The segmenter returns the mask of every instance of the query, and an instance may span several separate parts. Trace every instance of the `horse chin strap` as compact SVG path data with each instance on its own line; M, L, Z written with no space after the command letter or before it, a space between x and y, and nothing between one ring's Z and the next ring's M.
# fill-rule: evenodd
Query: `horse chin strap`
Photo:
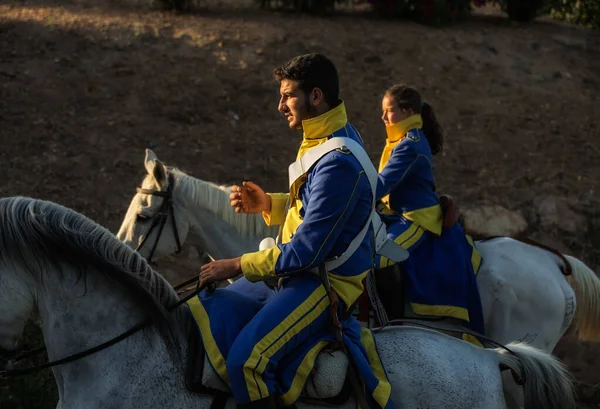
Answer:
M173 173L168 173L168 185L166 191L155 191L147 189L138 188L136 189L137 193L161 197L163 197L163 201L157 214L152 217L152 223L146 235L139 245L137 246L136 251L140 250L146 242L155 227L160 226L155 240L147 260L149 264L153 264L152 259L163 231L164 227L169 216L171 217L171 223L177 247L175 254L179 254L182 250L176 222L174 215L173 196L174 180Z

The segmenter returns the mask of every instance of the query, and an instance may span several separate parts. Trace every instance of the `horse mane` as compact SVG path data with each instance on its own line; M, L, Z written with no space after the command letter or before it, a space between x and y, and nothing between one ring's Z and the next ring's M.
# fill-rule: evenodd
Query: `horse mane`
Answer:
M263 238L268 235L273 234L272 227L267 226L260 214L248 214L236 213L230 205L229 195L231 191L231 186L224 186L192 177L177 168L169 168L169 171L174 175L176 188L180 189L183 194L191 198L194 203L217 215L224 221L233 227L244 237L259 237Z
M135 301L142 309L157 325L166 342L174 341L171 320L166 309L179 301L176 293L164 278L153 270L144 258L119 240L107 229L75 211L52 202L22 197L0 198L0 263L9 268L18 265L23 266L32 274L40 274L40 279L52 266L62 272L62 267L70 265L76 268L80 279L85 277L86 272L90 267L117 283L127 288Z

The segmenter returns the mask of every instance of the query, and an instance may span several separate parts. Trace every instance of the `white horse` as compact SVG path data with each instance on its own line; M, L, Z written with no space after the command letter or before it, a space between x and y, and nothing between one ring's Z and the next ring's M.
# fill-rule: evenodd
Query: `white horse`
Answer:
M183 409L210 408L211 396L190 393L184 386L184 363L187 357L190 322L187 307L179 308L169 315L166 309L178 302L176 292L139 254L121 242L107 230L82 215L54 203L20 197L0 198L0 357L7 356L17 348L18 340L29 317L36 312L40 318L49 360L57 360L93 348L125 332L144 320L152 319L153 325L93 354L53 368L62 409L103 408L161 409L168 407ZM570 409L575 407L571 378L560 363L545 352L522 343L509 344L512 354L503 349L484 349L443 334L414 327L393 327L376 333L375 338L391 384L391 399L397 407L429 409L447 408L500 409L505 407L499 367L508 368L525 381L526 409ZM357 403L352 398L340 407L355 408ZM316 408L320 406L299 403L299 408ZM12 375L9 367L0 377ZM227 408L235 407L228 397Z
M567 277L562 273L563 263L555 254L510 238L499 238L475 243L482 256L482 263L477 278L484 313L485 335L501 343L524 341L548 352L552 351L575 317L580 340L600 340L600 281L594 272L578 259L565 255L572 267L572 275ZM133 198L116 237L135 249L141 245L138 251L147 259L153 247L153 260L174 253L177 249L176 235L182 244L190 233L198 235L205 250L216 259L237 257L244 253L256 251L261 240L267 236L274 237L277 233L277 228L266 226L260 214L237 214L229 204L230 188L193 178L174 168L168 170L152 151L147 150L144 162L148 174L142 182L143 193L137 193ZM151 192L165 192L171 188L172 214L165 213L165 225L160 235L157 228L150 229L164 203L163 197L145 194ZM260 283L244 288L257 287L261 292L265 287ZM172 179L169 189L169 174Z

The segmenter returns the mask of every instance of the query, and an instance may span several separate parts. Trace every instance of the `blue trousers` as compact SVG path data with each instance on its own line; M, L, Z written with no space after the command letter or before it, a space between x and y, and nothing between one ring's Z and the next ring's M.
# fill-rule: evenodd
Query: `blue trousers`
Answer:
M271 297L275 295L276 291L270 288L263 282L251 282L242 276L231 284L220 290L233 292L237 294L241 294L263 304L267 302ZM202 290L200 294L206 296L208 290Z
M333 339L329 314L330 301L318 276L308 273L289 278L240 332L232 346L226 359L226 366L232 392L237 403L242 404L253 402L273 395L281 397L286 402L286 395L291 396L299 392L313 364L317 354L324 346L324 338ZM298 370L300 366L311 367L307 370ZM305 357L312 358L312 362L307 363ZM278 366L286 370L282 373Z
M468 241L462 228L458 223L449 228L443 228L441 236L437 236L400 215L381 217L387 227L388 237L410 252L410 257L401 263L405 273L402 278L408 298L415 313L421 315L430 315L455 318L465 321L468 327L480 333L484 332L483 314L476 276L480 258L478 251ZM376 265L382 268L395 263L380 256L376 261Z
M223 288L229 291L235 291L241 293L262 303L267 302L271 297L275 295L276 291L270 288L263 282L252 282L248 281L245 277L241 277L228 286Z
M282 287L264 304L237 291L218 289L213 293L205 292L187 302L197 322L210 363L223 381L230 386L235 399L240 405L255 402L267 397L276 399L285 406L290 405L297 400L320 352L335 339L332 329L329 314L329 299L319 278L311 272L284 280ZM371 331L362 328L354 318L350 317L342 321L344 342L363 379L370 408L394 409L390 399L391 387L379 358ZM338 313L345 311L346 306L340 301Z

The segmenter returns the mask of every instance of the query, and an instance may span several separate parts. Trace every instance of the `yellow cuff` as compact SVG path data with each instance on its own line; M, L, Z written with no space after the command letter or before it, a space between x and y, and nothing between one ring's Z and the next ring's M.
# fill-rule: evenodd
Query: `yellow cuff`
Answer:
M275 266L278 258L282 251L276 246L267 249L256 252L243 254L241 258L241 264L242 272L246 279L252 282L263 281L272 278L277 278L275 271Z
M438 236L442 235L442 228L444 217L440 204L436 204L436 205L403 213L404 217L412 221L427 230Z
M283 222L286 204L290 193L267 193L271 198L271 211L262 213L265 223L269 226L279 225Z

